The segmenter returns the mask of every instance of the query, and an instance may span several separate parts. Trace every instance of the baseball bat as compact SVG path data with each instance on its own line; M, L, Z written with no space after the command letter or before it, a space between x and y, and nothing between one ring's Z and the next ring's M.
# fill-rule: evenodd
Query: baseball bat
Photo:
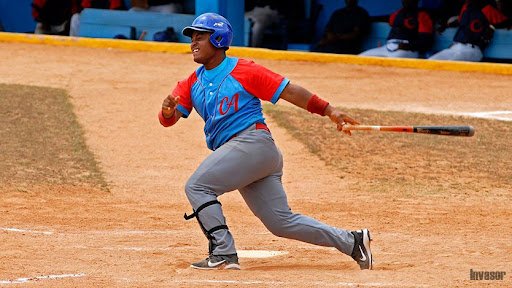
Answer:
M347 124L343 126L343 130L348 130L352 131L356 130L363 131L371 131L394 132L414 133L429 134L449 136L461 136L470 137L474 135L475 129L471 126L386 126L364 125L353 125Z

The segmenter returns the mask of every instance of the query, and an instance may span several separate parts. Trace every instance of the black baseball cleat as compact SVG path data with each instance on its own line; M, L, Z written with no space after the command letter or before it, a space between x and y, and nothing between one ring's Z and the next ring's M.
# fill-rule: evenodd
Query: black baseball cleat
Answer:
M229 270L240 270L240 266L238 260L237 254L233 254L229 255L210 255L205 259L201 261L190 264L192 268L206 270L222 269Z
M370 247L370 241L372 240L370 236L370 232L366 228L361 230L355 231L350 232L354 235L355 244L351 256L359 265L361 270L369 269L370 271L373 267L373 259Z

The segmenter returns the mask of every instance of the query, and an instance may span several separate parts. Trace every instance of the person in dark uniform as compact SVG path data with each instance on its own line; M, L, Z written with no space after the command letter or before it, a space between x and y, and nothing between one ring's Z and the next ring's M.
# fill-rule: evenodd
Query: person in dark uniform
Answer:
M36 21L35 34L64 35L68 35L69 33L70 20L73 14L76 13L79 8L78 0L32 0L32 15L34 20Z
M483 50L492 40L495 28L503 28L512 26L512 19L508 18L495 7L492 2L485 0L466 0L461 10L457 20L459 25L453 40L453 44L446 49L440 51L429 58L435 60L452 60L478 62L483 59Z
M70 29L69 36L78 36L79 29L80 25L80 16L83 9L88 8L102 9L119 10L123 10L125 9L123 0L81 0L79 8L73 15L71 19Z
M418 0L402 0L403 7L390 15L389 22L391 29L388 35L386 45L368 50L359 55L366 56L390 57L407 58L419 58L420 54L429 50L433 42L433 22L431 16L425 11L418 8Z
M316 46L311 50L315 52L335 53L346 54L357 54L361 52L361 44L363 39L369 31L370 27L370 18L368 12L363 8L358 5L358 0L345 0L346 7L333 12L327 25L323 36Z

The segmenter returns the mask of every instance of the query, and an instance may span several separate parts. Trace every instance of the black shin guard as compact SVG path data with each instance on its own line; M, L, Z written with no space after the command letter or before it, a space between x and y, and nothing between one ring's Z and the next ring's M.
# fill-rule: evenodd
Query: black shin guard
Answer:
M200 206L199 206L197 210L194 210L192 214L188 215L185 212L184 217L187 221L195 217L197 220L204 234L207 238L209 242L209 255L212 255L216 245L214 242L215 239L213 235L214 232L220 230L224 229L228 229L228 225L219 225L207 230L202 223L199 218L199 212L203 209L211 205L217 204L222 206L222 205L218 200L214 200L205 203Z

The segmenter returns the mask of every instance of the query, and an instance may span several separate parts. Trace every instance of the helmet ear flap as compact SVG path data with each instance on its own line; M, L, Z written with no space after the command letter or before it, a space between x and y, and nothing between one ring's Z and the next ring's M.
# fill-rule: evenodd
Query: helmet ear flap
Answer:
M212 33L210 37L210 41L215 47L220 48L229 48L229 47L224 45L224 36L216 31L217 32Z

